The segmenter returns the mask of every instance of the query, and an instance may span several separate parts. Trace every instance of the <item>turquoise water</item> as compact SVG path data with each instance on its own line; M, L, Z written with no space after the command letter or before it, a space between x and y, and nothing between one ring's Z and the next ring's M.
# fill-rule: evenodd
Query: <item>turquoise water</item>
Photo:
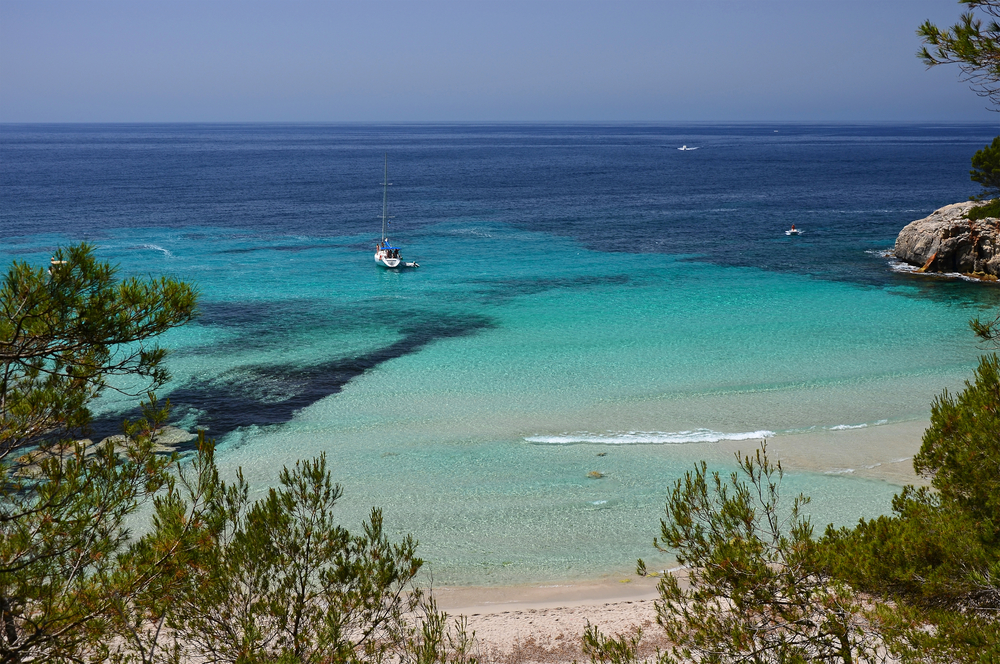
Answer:
M637 557L667 567L672 559L651 549L669 485L721 440L745 440L748 452L763 438L926 418L932 397L970 377L979 353L966 321L1000 305L997 289L896 273L883 254L900 226L963 193L956 179L943 192L922 181L880 198L879 188L855 183L892 172L875 157L837 169L804 212L788 201L788 190L807 185L783 169L787 154L758 169L756 192L685 193L672 204L691 213L666 215L637 231L628 221L609 231L610 217L660 215L665 193L638 191L618 160L644 151L666 134L608 144L608 128L591 129L588 144L566 154L539 148L544 141L568 141L579 129L513 129L520 153L491 133L370 130L370 135L263 127L223 140L206 128L150 130L138 137L104 127L99 136L17 128L5 134L5 226L17 230L0 240L0 255L44 265L55 246L87 238L126 274L172 275L198 284L203 313L195 323L166 335L174 379L159 395L170 397L178 424L216 436L223 473L241 466L258 492L274 482L281 466L324 452L344 489L343 520L354 525L379 505L392 532L414 534L436 584L498 584L579 579L629 572ZM788 493L808 493L815 523L847 523L886 512L897 486L853 477L803 472L786 475ZM841 144L909 149L915 162L944 145L975 143L986 130L861 130L828 146L835 129L804 131L787 145L819 170ZM74 154L95 149L101 159L131 159L144 148L157 171L126 196L95 175L60 203L28 185L46 169L75 174ZM406 155L394 179L395 241L421 268L398 272L378 269L371 258L381 201L378 141L387 141ZM238 173L213 176L184 161L192 143L208 155L267 149L277 184L253 189ZM345 202L326 208L326 181L284 155L299 149L311 155L320 145L334 152ZM555 191L520 179L538 165L581 175L576 187ZM98 427L110 427L132 403L110 396L97 406ZM752 141L730 128L719 132L717 151L730 149L745 160ZM421 182L419 155L449 174L447 190ZM785 220L797 218L804 236L784 237ZM493 199L470 189L492 175ZM362 147L372 163L362 179L357 173ZM147 143L180 131L188 142ZM306 192L286 201L288 186ZM221 224L220 200L231 217Z

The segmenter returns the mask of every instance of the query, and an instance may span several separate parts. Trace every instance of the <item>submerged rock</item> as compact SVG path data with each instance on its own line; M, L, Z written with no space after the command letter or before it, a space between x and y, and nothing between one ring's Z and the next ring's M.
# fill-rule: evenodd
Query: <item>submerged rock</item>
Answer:
M155 441L160 447L167 448L171 451L176 448L195 441L198 437L198 435L176 427L167 425L157 431Z
M965 216L970 208L983 204L978 202L964 202L949 205L936 210L930 216L912 222L902 229L897 238L894 253L897 258L909 264L919 267L921 272L960 273L993 280L1000 276L1000 219L992 218L969 220Z
M180 449L191 448L198 435L173 426L164 426L156 431L154 439L153 451L159 454L169 454ZM122 454L127 450L128 437L122 434L118 434L104 439L97 445L101 446L112 445L117 454Z

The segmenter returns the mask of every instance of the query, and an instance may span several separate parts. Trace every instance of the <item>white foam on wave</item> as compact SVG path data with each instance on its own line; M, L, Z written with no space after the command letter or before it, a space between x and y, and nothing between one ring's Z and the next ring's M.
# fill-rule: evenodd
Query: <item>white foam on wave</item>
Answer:
M171 258L175 256L167 249L155 244L142 244L137 248L158 251L162 252L165 256Z
M586 432L574 433L565 433L558 435L540 435L523 438L526 442L542 444L569 444L588 443L613 445L646 444L712 443L727 440L739 441L744 440L770 438L774 436L775 432L764 430L749 432L723 433L705 429L699 429L690 431L670 432L645 432L637 431L594 434Z
M895 464L907 462L912 460L912 457L904 457L900 458L894 459L884 462L887 464ZM865 467L868 469L872 469L883 465L883 463L878 463Z
M872 423L850 424L844 424L827 427L827 429L831 431L848 430L859 429L866 428L870 426L880 426L888 423L888 420L884 419Z
M890 270L901 273L917 273L920 268L900 260L895 257L895 252L894 248L888 248L886 249L874 249L865 251L866 254L877 256L884 259L888 262Z
M887 250L868 250L866 253L877 255L884 258L888 261L890 269L894 272L912 274L922 274L931 278L948 278L976 282L982 281L974 276L962 273L924 272L920 272L921 268L917 266L906 263L896 258L892 249Z

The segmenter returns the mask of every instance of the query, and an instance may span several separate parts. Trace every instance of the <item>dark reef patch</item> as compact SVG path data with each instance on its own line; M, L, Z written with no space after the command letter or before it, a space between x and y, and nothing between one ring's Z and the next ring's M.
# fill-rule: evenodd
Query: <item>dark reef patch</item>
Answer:
M234 248L222 250L215 253L222 254L245 254L268 251L297 252L301 252L313 250L324 250L354 247L358 245L352 244L324 243L323 244L313 243L312 244L290 245L264 245L252 247Z
M353 304L335 303L306 299L246 302L207 302L200 305L200 314L194 324L220 328L228 328L237 332L233 337L213 342L209 346L187 348L180 352L187 354L242 352L252 349L264 350L286 346L289 338L312 329L322 335L324 330L351 331L367 329L396 332L386 324L386 311L377 307L358 307ZM412 321L425 321L430 314L421 310L404 307L394 307L391 312L394 319Z
M482 288L478 290L478 294L490 301L506 300L521 296L532 295L552 290L567 289L584 289L608 286L622 286L629 283L631 279L628 275L586 276L558 278L521 278L494 280L481 280Z
M357 356L308 366L278 365L247 365L206 383L188 384L172 391L168 396L174 413L199 412L197 427L206 429L207 436L218 439L242 426L263 426L279 424L289 421L297 411L323 398L340 392L348 382L387 361L413 353L438 340L471 335L494 326L492 319L481 316L437 316L431 319L409 322L399 329L402 338L391 344ZM137 411L100 418L92 423L93 437L98 438L120 433L122 418L137 417Z

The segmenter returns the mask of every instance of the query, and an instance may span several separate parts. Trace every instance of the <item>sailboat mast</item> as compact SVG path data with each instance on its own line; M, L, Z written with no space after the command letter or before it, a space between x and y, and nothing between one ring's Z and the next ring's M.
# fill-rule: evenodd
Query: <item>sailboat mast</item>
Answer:
M384 166L384 179L383 186L384 184L383 203L382 228L382 242L386 242L387 208L387 188L388 184L387 171L387 152L384 156L385 161Z

